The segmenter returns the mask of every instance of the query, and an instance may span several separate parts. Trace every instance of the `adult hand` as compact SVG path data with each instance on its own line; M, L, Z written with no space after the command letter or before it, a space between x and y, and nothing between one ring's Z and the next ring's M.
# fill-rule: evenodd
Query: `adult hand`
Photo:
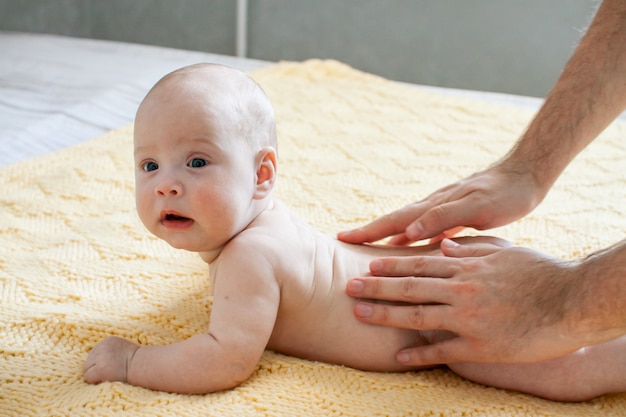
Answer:
M348 231L340 232L337 237L341 240L350 243L374 242L389 236L394 236L388 243L395 245L404 245L421 239L450 237L464 227L472 227L481 230L502 226L520 218L532 211L542 200L548 190L536 181L532 174L523 167L519 168L512 163L505 160L485 170L436 191L425 199L408 205L396 211L385 215L362 227Z
M405 307L358 303L356 313L364 321L424 330L445 329L453 331L457 337L428 346L406 350L399 355L404 362L418 365L462 361L528 361L552 358L591 343L596 343L626 334L626 241L576 263L567 263L524 248L505 248L471 254L464 245L455 248L449 240L443 240L442 249L447 258L414 257L374 260L370 266L373 275L403 277L394 279L370 277L349 281L348 292L355 297L405 301L413 305ZM350 243L372 242L393 235L390 244L403 244L439 235L458 226L471 226L480 230L503 225L530 212L543 198L550 187L573 158L619 115L626 107L626 2L618 0L603 0L591 24L541 108L520 139L502 161L484 171L437 191L425 199L382 217L361 228L339 234L337 238Z
M532 362L554 358L582 348L580 332L575 328L579 320L574 294L577 280L571 278L573 264L521 247L504 247L486 244L460 244L446 238L441 245L445 257L414 257L384 258L373 261L370 267L373 273L382 277L353 278L347 285L348 295L364 299L374 299L407 303L411 305L394 305L359 302L355 308L355 314L362 322L419 330L449 330L457 336L438 341L436 332L433 336L435 344L408 348L398 353L398 360L404 364L417 366L458 362Z

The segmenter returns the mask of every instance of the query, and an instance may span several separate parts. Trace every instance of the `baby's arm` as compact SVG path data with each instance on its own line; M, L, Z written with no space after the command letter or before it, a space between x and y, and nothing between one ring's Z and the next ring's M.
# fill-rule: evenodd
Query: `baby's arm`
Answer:
M244 381L252 374L267 344L273 329L278 309L280 291L271 266L264 257L248 248L245 252L236 250L238 245L228 246L213 265L212 274L215 278L214 299L208 333L194 336L184 341L166 346L138 346L123 339L110 337L102 341L90 352L86 365L85 380L90 383L109 381L121 381L156 390L181 393L206 393L232 388Z
M211 334L200 334L181 342L165 346L140 346L121 338L111 336L98 343L90 353L86 365L84 379L90 383L98 383L108 381L120 381L156 390L183 393L205 393L229 388L245 380L249 375L237 378L237 373L227 366L218 366L218 364L227 365L227 361L218 360L224 356L223 348Z

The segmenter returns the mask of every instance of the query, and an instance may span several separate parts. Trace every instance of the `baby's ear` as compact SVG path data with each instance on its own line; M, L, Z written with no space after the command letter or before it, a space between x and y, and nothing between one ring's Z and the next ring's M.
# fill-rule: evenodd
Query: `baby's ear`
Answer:
M261 149L257 154L256 188L254 196L255 199L262 199L269 195L273 188L276 177L277 161L277 156L274 148L269 146Z

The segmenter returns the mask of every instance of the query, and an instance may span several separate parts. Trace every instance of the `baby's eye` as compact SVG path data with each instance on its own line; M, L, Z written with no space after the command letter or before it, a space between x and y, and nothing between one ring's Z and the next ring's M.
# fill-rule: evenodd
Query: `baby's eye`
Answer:
M144 171L149 172L153 171L158 169L158 164L154 162L148 162L143 165L143 167Z
M206 164L207 166L207 161L203 159L197 158L193 158L187 165L192 168L200 168L205 166Z

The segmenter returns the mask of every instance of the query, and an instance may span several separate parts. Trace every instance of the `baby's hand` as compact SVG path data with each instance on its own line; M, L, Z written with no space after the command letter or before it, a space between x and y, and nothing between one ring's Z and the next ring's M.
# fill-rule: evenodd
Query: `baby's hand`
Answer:
M94 384L107 381L119 381L126 382L128 369L133 357L139 346L122 338L111 336L98 343L89 354L85 366L84 378L87 383Z

